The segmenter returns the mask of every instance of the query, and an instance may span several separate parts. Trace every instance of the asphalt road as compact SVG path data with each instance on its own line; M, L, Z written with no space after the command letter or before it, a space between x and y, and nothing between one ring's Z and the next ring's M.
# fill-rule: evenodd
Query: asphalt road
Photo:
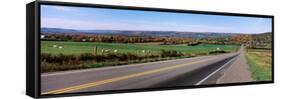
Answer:
M165 87L182 86L186 86L208 84L215 84L217 80L221 77L223 72L234 62L241 53L242 50L238 51L239 52L225 54L206 56L173 60L146 63L126 65L111 67L99 68L83 70L78 70L61 72L49 73L41 75L41 94L57 94L64 93L83 92L94 91L117 90L133 89L144 88L154 88Z

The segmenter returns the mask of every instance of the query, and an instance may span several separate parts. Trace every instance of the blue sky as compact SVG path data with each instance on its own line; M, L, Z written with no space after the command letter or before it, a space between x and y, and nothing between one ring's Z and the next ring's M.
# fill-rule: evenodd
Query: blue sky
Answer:
M41 5L41 27L58 28L72 29L87 30L141 30L164 31L180 31L203 32L215 32L238 33L249 33L247 34L258 33L271 32L271 18L259 18L247 17L227 16L211 15L195 14L174 13L158 12L144 11L128 10L124 10L108 9L96 8L74 7L65 6L61 6Z

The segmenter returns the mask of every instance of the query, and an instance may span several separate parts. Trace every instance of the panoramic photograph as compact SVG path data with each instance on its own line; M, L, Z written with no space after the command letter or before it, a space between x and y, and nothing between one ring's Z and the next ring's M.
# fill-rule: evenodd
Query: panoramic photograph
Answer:
M133 10L69 6L49 5L42 4L40 8L40 45L41 95L87 92L95 92L121 90L157 88L168 88L189 86L212 85L229 84L253 82L272 81L272 19L270 18L221 15L186 13L165 12Z

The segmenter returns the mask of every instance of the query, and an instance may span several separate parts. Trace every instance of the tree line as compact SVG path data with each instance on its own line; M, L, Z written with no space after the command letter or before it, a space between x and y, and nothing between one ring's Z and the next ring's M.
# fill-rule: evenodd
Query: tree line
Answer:
M200 44L225 44L238 45L242 44L247 45L247 46L253 48L251 47L267 46L271 45L272 39L271 40L272 36L271 33L258 34L250 35L251 34L239 35L231 36L220 38L213 38L215 37L209 38L200 38L180 37L161 37L143 36L145 37L139 36L135 36L115 35L104 35L84 34L77 34L73 35L67 34L53 34L43 33L41 34L45 37L40 39L42 40L51 41L64 41L85 42L95 42L116 43L149 43L158 42L163 45L164 45L185 44L189 46L192 46Z
M44 35L44 38L41 38L41 40L50 41L67 41L84 42L98 42L115 43L144 43L157 42L161 42L164 44L183 44L191 41L194 39L184 37L180 38L172 37L150 37L132 36L114 35L98 35L88 34L70 35L64 34L66 35L58 34L50 34L45 33L41 34Z

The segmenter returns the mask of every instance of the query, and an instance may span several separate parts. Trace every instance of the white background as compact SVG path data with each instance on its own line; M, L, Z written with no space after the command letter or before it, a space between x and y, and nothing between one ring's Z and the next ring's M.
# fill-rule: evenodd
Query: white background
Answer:
M199 98L206 99L206 98L213 99L249 99L253 98L258 99L280 98L281 89L280 82L280 66L281 60L280 46L277 45L281 41L280 36L280 28L281 23L280 19L281 17L280 4L279 0L61 0L64 1L70 1L92 3L118 5L136 6L147 7L154 7L176 9L198 10L205 11L233 12L236 13L261 14L275 15L275 84L257 85L238 86L230 87L205 88L193 89L177 90L163 91L145 92L133 93L113 94L90 96L84 96L68 97L65 99L94 99L92 98L101 99L172 99L170 98L185 99ZM25 19L25 4L34 0L1 0L0 7L0 70L0 99L29 99L31 98L25 95L25 26L26 28Z

